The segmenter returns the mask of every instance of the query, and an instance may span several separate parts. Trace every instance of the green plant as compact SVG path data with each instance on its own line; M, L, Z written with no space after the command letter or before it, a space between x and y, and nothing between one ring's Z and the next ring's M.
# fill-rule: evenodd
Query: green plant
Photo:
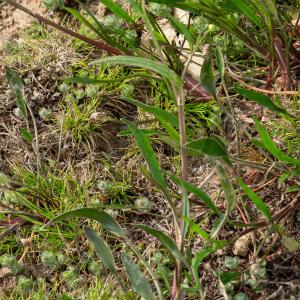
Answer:
M147 71L146 78L162 82L174 109L173 113L158 106L147 105L134 99L133 89L127 86L121 93L125 101L152 115L156 121L160 123L160 129L152 135L163 142L167 142L180 155L180 178L162 169L153 148L155 139L132 122L124 121L130 133L135 139L147 166L142 168L143 175L150 180L162 194L172 214L175 238L141 223L135 227L158 239L164 249L168 251L175 264L172 289L165 268L159 268L159 275L163 280L173 299L183 299L186 293L196 297L204 297L198 270L203 259L232 242L218 239L218 235L225 224L240 226L229 220L229 216L236 209L237 197L234 188L235 181L230 179L227 172L235 158L230 157L222 138L215 136L205 137L192 135L192 129L187 126L185 97L182 91L184 86L196 87L189 82L188 68L199 45L203 44L211 33L215 31L215 26L209 26L203 35L196 35L190 27L173 18L167 10L154 4L150 13L145 5L144 1L131 1L136 14L144 20L146 29L150 34L152 39L149 48L145 49L143 44L132 55L132 49L126 48L118 34L119 18L123 20L127 30L136 24L129 14L119 5L111 1L104 1L108 8L116 14L101 25L86 9L89 18L71 9L67 10L97 34L110 45L117 48L111 49L106 46L95 44L115 54L128 54L112 57L108 57L92 62L91 66L111 64L130 65ZM230 0L231 7L226 6L225 11L234 7L247 18L252 25L252 30L249 34L241 29L235 14L228 17L215 2L199 2L174 3L179 7L197 14L201 11L209 20L236 37L261 55L266 55L266 49L258 43L265 37L268 44L273 46L268 54L273 63L271 70L277 61L284 77L287 65L283 60L282 47L278 45L277 33L273 31L274 27L282 23L276 17L273 25L271 15L266 13L266 7L257 1L250 1L251 5L247 9L244 0L237 4ZM130 249L150 276L153 285L148 280L133 259L124 251L121 256L122 262L133 289L145 299L164 298L163 293L155 272L130 239L127 232L105 211L91 208L84 208L65 212L49 222L48 226L69 217L81 217L96 220L109 232ZM205 156L214 162L226 205L224 214L205 192L188 182L188 156ZM193 257L188 256L187 234L191 228L188 193L193 193L202 200L217 220L208 233L196 226L192 228L204 239L204 245ZM273 157L272 163L279 164L278 171L284 169L287 179L299 174L300 161L283 153L275 144L261 123L256 120L256 127L261 139L252 143ZM66 123L69 130L80 131L73 136L80 139L94 129L88 121L89 113L81 114L79 102L87 91L80 88L74 91L75 97L69 97L72 103ZM165 36L153 15L154 13L166 15L175 28L181 33L190 45L190 55L185 66L182 62L178 53ZM241 224L253 227L244 231L241 235L263 226L284 235L276 224L282 217L285 211L273 216L269 207L239 178L238 183L266 220L262 223L254 224ZM85 234L93 245L104 266L115 276L125 291L127 287L125 278L117 272L115 260L107 244L93 229L84 226ZM287 118L293 123L297 118L262 94L239 88L237 93L246 98L251 98L261 105ZM204 98L209 94L218 102L218 98L211 56L207 56L203 63L200 78L201 84L205 89ZM241 274L235 271L219 273L220 284L225 294L233 291L235 282L240 278ZM217 64L223 87L226 91L224 77L225 68L221 52L217 53ZM91 84L97 83L96 79L83 77L70 79L70 81ZM63 276L77 283L78 276L70 267ZM138 204L139 208L150 210L149 203L143 199L143 205ZM285 237L286 243L290 249L296 249L295 244ZM262 22L253 9L255 9L261 8ZM231 261L226 264L234 270L238 266ZM113 31L106 34L103 26L112 27ZM243 293L235 294L236 299L246 298ZM270 2L270 10L275 18L276 12ZM110 193L112 188L105 186L104 190ZM199 112L196 107L192 107L192 113ZM95 96L95 89L89 95ZM178 193L171 186L176 185ZM257 26L263 32L257 32ZM263 21L267 24L265 31ZM63 92L68 92L64 86ZM164 1L167 5L172 2ZM85 41L93 42L81 37Z

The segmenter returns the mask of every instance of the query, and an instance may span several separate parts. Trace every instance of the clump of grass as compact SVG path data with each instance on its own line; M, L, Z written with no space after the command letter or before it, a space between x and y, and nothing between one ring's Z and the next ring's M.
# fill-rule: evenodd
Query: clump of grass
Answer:
M57 73L61 72L66 75L66 66L73 64L80 56L72 46L72 39L67 38L60 32L56 30L48 31L41 25L37 23L35 23L26 29L19 32L19 37L15 40L6 42L7 47L4 57L4 63L12 67L15 66L20 71L26 72L32 70L44 69L44 71L51 71L56 70Z

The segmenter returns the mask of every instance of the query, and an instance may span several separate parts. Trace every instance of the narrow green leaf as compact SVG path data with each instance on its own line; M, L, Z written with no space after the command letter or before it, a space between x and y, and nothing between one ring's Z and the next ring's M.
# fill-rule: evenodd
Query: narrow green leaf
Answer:
M227 242L222 240L212 240L211 243L211 247L207 244L196 254L192 260L192 270L195 280L195 286L187 290L191 292L195 292L199 291L200 287L199 272L199 267L202 261L211 254L219 249L220 249L224 248L227 244Z
M120 226L110 215L103 211L95 208L78 208L80 209L71 210L61 214L57 216L48 222L45 226L49 226L60 221L73 217L79 217L86 218L98 221L105 229L116 234L120 236L124 236L124 232Z
M210 55L207 55L204 60L201 68L200 79L200 81L202 85L215 99L217 98L216 91L216 86L213 71L211 57Z
M127 97L123 97L122 99L123 99L131 104L135 105L140 108L141 108L145 111L150 113L154 115L165 128L170 136L178 142L180 141L178 130L174 129L179 127L178 117L169 112L157 107L149 106L138 101Z
M115 262L111 251L109 247L105 241L93 230L90 228L86 226L84 226L84 230L85 234L88 239L92 244L98 256L101 260L104 265L112 274L116 275L117 273Z
M122 253L122 261L126 271L128 275L128 277L134 289L143 299L148 300L155 300L155 296L154 295L151 287L148 281L138 267L133 261L126 253Z
M255 11L254 12L250 5L243 0L235 1L237 0L229 0L232 5L234 6L242 13L252 22L257 26L261 28L262 27L262 23L260 18Z
M281 151L276 145L266 130L256 118L255 121L256 127L260 135L263 144L266 149L276 158L281 161L283 161L298 167L300 166L300 160L295 159L288 156Z
M224 193L225 200L227 205L226 209L226 213L228 213L228 214L234 210L236 206L236 194L231 181L228 176L225 170L219 161L216 164L216 169L220 182L221 185L223 189Z
M265 0L266 3L265 4L268 12L270 12L275 19L276 19L279 24L280 22L280 17L279 19L277 8L274 2L274 0ZM299 6L299 1L298 4Z
M137 100L130 98L125 97L121 99L123 99L132 104L137 106L141 108L147 112L151 113L158 118L163 119L164 119L176 128L180 128L179 127L178 117L175 115L167 111L160 108L147 105Z
M146 225L140 224L141 225L137 225L137 227L143 230L149 234L150 234L159 240L161 243L175 259L182 261L187 267L188 265L188 264L186 260L181 253L176 244L171 238L164 233L160 231Z
M257 194L250 189L243 181L241 178L238 178L238 180L239 184L252 202L254 203L258 210L260 210L263 215L271 222L272 222L272 215L269 209L266 205L261 198L259 198Z
M199 251L195 256L192 261L192 270L195 280L195 285L191 288L188 289L189 292L194 292L194 293L200 290L201 286L200 280L199 277L199 267L202 261L208 256L212 253L214 252L212 248L208 247L205 247Z
M193 35L191 33L188 27L184 24L178 20L170 14L168 16L173 27L179 32L184 35L184 36L188 42L191 49L193 49L194 41Z
M75 9L67 7L64 7L65 10L75 17L78 21L86 26L92 31L99 35L99 33L98 31L91 22L89 22L87 18L86 18Z
M221 79L222 80L224 80L225 70L225 66L223 54L221 49L219 45L218 44L216 51L216 61L219 72Z
M183 212L183 216L182 214L183 219L182 236L181 235L182 240L185 240L186 236L187 233L189 228L189 223L185 220L189 219L190 215L190 205L188 197L188 194L185 188L183 188L182 194Z
M229 178L227 174L220 161L216 161L216 169L218 177L219 177L220 183L224 193L224 197L226 202L226 210L224 215L223 213L215 223L214 229L213 227L211 234L211 239L213 239L218 233L221 229L225 223L230 213L231 212L235 209L236 205L236 194L230 179Z
M190 142L186 145L188 150L192 150L192 153L203 155L204 154L211 156L220 157L224 157L228 156L224 145L212 138L205 138Z
M20 130L20 134L23 140L27 141L28 142L32 142L33 138L32 134L27 130L25 128L21 128Z
M262 106L265 107L274 112L281 113L291 116L285 109L280 107L273 103L273 101L267 96L261 93L256 92L251 90L249 90L239 87L235 87L236 92L240 94L242 96L248 99L256 102Z
M186 190L187 191L194 194L206 204L214 213L219 214L219 212L217 208L211 198L203 191L196 186L181 179L175 176L171 175L170 176L171 180L178 185L184 187Z
M5 74L7 79L10 86L13 91L18 90L23 90L24 86L23 82L21 78L18 73L19 72L14 71L14 70L7 66L5 66Z
M119 5L110 0L100 0L112 13L121 18L127 22L130 23L134 23L133 19L129 16L127 12Z
M209 234L201 228L200 227L200 226L189 219L185 218L185 220L189 225L190 231L189 229L191 239L194 233L196 233L204 239L207 240L211 239L210 238Z
M10 68L6 66L5 69L5 74L11 89L15 95L16 97L16 102L19 109L24 118L27 118L27 114L26 103L24 95L24 85L22 80L20 76L17 72Z
M157 130L147 129L143 129L145 128L139 130L143 131L146 136L159 135L161 134L161 132ZM133 136L132 132L128 129L124 130L123 130L119 132L118 136Z
M229 212L228 214L228 210L227 209L225 214L221 214L218 218L214 223L211 230L210 235L210 239L214 239L217 235L225 223L227 219Z
M147 163L150 170L153 178L164 191L166 191L166 186L163 174L160 167L158 160L157 160L154 152L150 142L149 140L143 131L139 129L132 123L128 121L125 121L127 125L129 130L131 131L134 136L142 154L142 155Z
M162 135L160 134L158 138L158 139L164 143L168 144L171 147L177 152L180 153L180 142L175 140L168 135Z
M162 76L162 77L171 81L178 87L181 87L181 80L180 78L174 71L170 69L166 66L150 59L140 57L122 56L115 56L113 57L108 57L97 60L94 61L90 63L90 65L94 65L106 63L111 64L117 64L130 65L138 67L147 69L157 73Z

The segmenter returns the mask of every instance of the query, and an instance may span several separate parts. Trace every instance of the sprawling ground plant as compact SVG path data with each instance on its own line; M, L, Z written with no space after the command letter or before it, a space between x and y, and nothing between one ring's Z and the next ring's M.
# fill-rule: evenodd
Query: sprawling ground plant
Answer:
M101 1L114 14L101 23L82 3L80 12L72 8L64 9L99 36L100 42L81 35L29 11L12 0L6 2L32 15L41 21L111 54L91 62L90 66L109 64L129 65L138 69L134 76L163 82L171 103L172 110L165 110L160 107L148 105L135 99L128 93L123 93L123 100L152 115L160 125L161 131L154 133L160 141L169 145L180 157L180 168L176 174L172 174L161 167L152 144L152 135L132 121L124 120L129 132L135 139L147 167L141 166L142 173L159 191L163 196L173 217L174 232L170 235L144 224L135 225L136 230L141 230L157 239L174 260L173 283L165 282L166 286L172 286L166 297L156 271L143 256L131 240L127 232L105 211L94 208L82 208L65 212L48 222L46 227L70 217L78 217L96 220L108 232L114 235L116 239L125 245L125 250L121 254L122 263L132 287L143 298L149 300L170 297L177 300L182 299L187 295L197 299L206 297L199 276L199 267L203 260L215 251L235 242L238 238L258 228L267 227L269 235L272 231L277 232L287 244L293 243L277 223L297 204L299 196L299 186L298 182L300 162L297 158L288 156L278 148L260 121L254 118L256 129L261 139L251 140L255 146L268 154L270 167L277 169L282 181L292 180L294 188L298 193L293 202L282 210L274 214L257 194L249 188L233 167L234 162L242 163L241 159L230 154L222 137L214 135L199 138L186 123L185 103L187 98L184 88L202 101L215 100L225 112L225 108L218 96L211 57L215 57L219 77L224 90L228 95L225 77L227 73L222 48L212 45L213 51L204 58L198 83L189 73L189 67L193 60L196 52L208 41L213 38L214 26L209 26L206 31L198 32L192 20L195 16L204 17L235 41L240 41L264 62L269 67L269 75L265 89L271 88L278 67L282 78L282 87L285 91L293 87L290 67L299 59L299 55L293 46L294 38L294 26L289 33L277 29L291 26L291 22L272 1L186 1L148 1L167 5L149 6L143 1L130 1L132 14L127 13L119 4L110 0ZM188 168L189 158L195 156L207 156L214 165L219 179L225 202L225 210L219 209L211 198L202 190L188 181ZM98 233L86 225L84 231L104 265L115 277L124 290L128 290L128 282L118 270L110 247ZM237 194L234 186L239 186L263 216L265 220L258 223L239 223L231 221L229 216L237 207ZM254 101L277 114L296 127L300 118L288 112L279 101L275 103L266 95L239 86L234 89L242 97ZM191 221L189 193L196 195L217 219L208 233ZM16 96L18 106L23 116L27 117L29 108L23 96L21 78L13 71L7 68L7 78ZM163 16L183 38L184 42L175 46L168 38L154 15L155 11ZM228 240L218 240L218 234L225 224L246 228L238 237ZM205 245L193 256L187 245L191 228L203 238ZM227 298L226 284L243 276L239 271L218 273L222 294ZM167 6L180 8L190 13L189 22L185 24L173 16ZM94 77L72 77L65 80L69 82L89 84L98 82ZM33 145L37 158L38 170L43 173L37 137ZM20 133L26 142L34 142L34 135L29 130L29 126ZM138 40L138 34L146 31L150 37L148 43ZM129 254L129 249L140 264L136 264ZM140 266L148 273L151 283L141 270ZM247 25L242 27L242 21ZM187 55L182 61L183 54Z

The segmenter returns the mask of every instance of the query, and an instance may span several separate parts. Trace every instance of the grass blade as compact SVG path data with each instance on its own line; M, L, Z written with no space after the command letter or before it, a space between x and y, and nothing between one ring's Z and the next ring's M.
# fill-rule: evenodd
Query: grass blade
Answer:
M131 131L134 136L142 154L142 155L147 163L150 170L153 178L157 183L159 187L166 191L166 186L163 174L160 168L160 166L158 160L157 160L149 139L143 131L139 129L132 123L128 121L125 121L127 125L129 130Z
M98 35L102 37L99 33L97 29L81 14L75 9L67 7L63 8L72 15L81 23L88 27L90 30L94 32Z
M170 69L166 66L160 63L154 61L150 59L140 57L122 56L116 56L114 57L108 57L97 60L94 61L90 63L90 65L94 65L106 63L109 64L115 64L130 65L138 67L147 69L157 73L162 76L162 78L168 79L168 80L173 82L177 87L181 87L181 82L180 78L174 71Z
M256 127L260 135L262 142L264 146L273 156L279 160L293 165L299 167L300 165L300 160L295 159L288 156L281 151L276 145L266 130L256 118L255 121Z
M105 212L104 211L93 208L78 208L80 209L71 210L61 214L57 216L48 222L45 226L49 226L53 224L71 217L81 217L90 219L98 221L105 229L109 231L114 233L119 236L124 236L124 232L120 226L110 215Z
M134 23L133 19L129 16L127 12L119 5L110 0L100 0L112 13L121 18L127 22L130 23Z
M192 260L192 271L194 275L195 281L195 286L191 288L187 289L191 292L195 292L199 291L201 285L199 277L199 267L202 261L208 256L212 253L216 251L225 247L227 243L225 242L227 241L217 240L213 240L215 241L211 241L211 245L206 245L196 254Z
M96 253L101 260L104 265L112 274L117 275L117 271L114 259L111 251L109 247L105 241L93 230L90 228L86 226L84 226L84 230L85 234L88 239L92 244L94 248Z
M182 194L183 212L182 216L183 218L183 223L181 235L182 240L184 241L189 228L189 223L187 220L189 219L190 215L190 205L188 197L188 193L187 193L186 189L183 188L182 190Z
M282 113L291 116L285 109L280 107L273 103L273 102L268 96L264 95L264 94L249 90L240 87L236 87L235 89L237 93L238 93L242 96L248 99L256 102L262 106L267 108L272 111L278 113Z
M235 0L230 0L230 4L231 4L248 18L253 23L257 26L261 28L262 27L262 23L260 18L254 10L253 12L253 10L249 4L242 0L237 1Z
M235 209L236 205L236 194L230 179L229 178L221 163L222 162L217 161L216 164L216 169L218 177L219 177L220 183L224 192L224 196L226 203L226 209L225 214L221 215L218 220L215 224L216 225L213 229L211 233L211 238L214 238L218 233L221 229L225 223L230 213L231 212Z
M220 162L217 162L216 166L216 170L222 187L224 192L224 197L227 205L226 209L228 214L234 210L236 206L236 194L230 179L229 178Z
M171 15L168 16L173 27L179 32L184 35L184 36L188 42L191 49L193 49L194 41L194 39L188 27L184 24Z
M150 113L154 115L164 127L172 138L178 142L180 141L178 130L174 129L179 127L178 117L169 112L157 107L154 107L143 104L143 103L136 100L130 98L124 97L123 99L131 104L135 105L140 108L141 108L145 111Z
M258 210L260 210L265 217L271 222L272 222L272 215L269 209L260 197L254 192L245 184L241 178L239 178L238 181L239 184L252 202L254 203Z
M130 281L134 289L143 299L148 300L154 300L156 299L154 295L151 287L148 281L138 267L133 261L126 253L122 253L122 261L128 275Z
M206 204L214 213L219 214L219 212L217 208L211 198L203 191L194 185L183 180L175 176L171 175L170 176L171 180L178 185L182 186L185 190L189 192L194 194Z
M216 55L216 61L220 76L222 81L224 80L225 68L225 66L223 54L221 49L219 45L217 46Z

